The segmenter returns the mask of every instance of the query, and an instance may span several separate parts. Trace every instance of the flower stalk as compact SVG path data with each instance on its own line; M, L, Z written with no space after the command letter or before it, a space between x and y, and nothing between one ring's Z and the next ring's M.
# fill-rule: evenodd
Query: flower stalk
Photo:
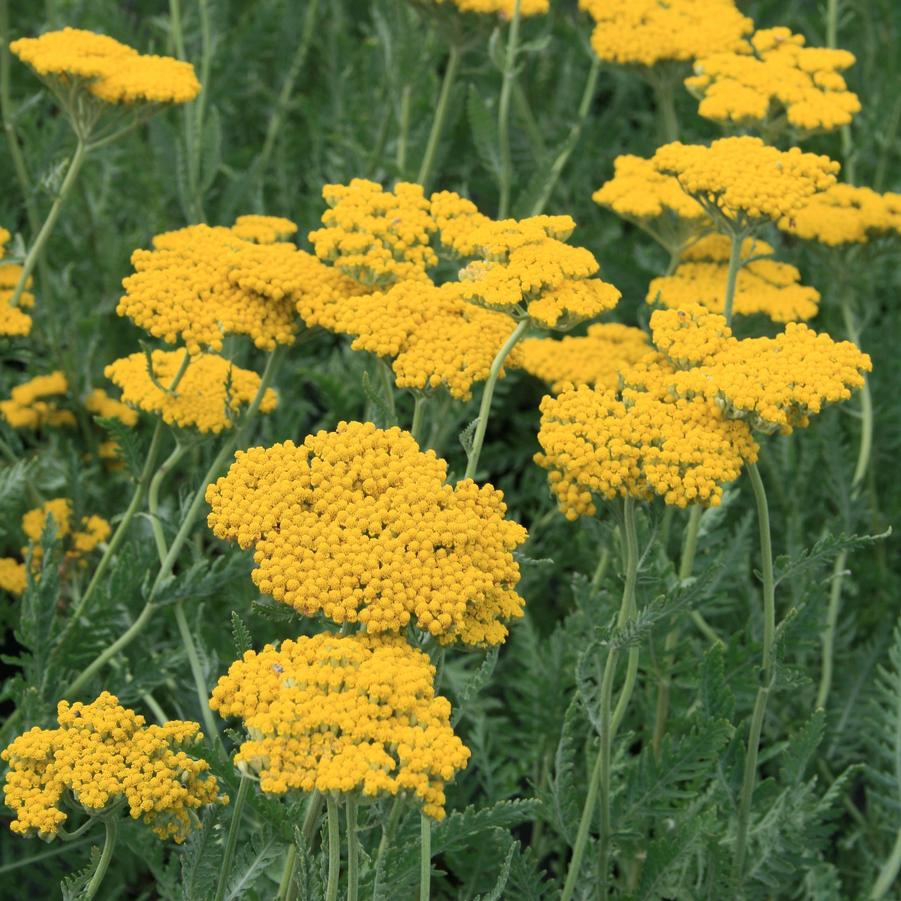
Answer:
M511 197L512 171L512 161L510 143L510 103L516 76L516 60L518 48L521 19L521 0L515 0L509 30L504 63L498 113L498 129L500 168L499 176L500 192L498 211L498 220L508 217Z
M223 901L225 894L228 879L232 866L245 805L248 797L252 780L246 773L242 773L237 795L233 809L218 879L215 897L214 901Z

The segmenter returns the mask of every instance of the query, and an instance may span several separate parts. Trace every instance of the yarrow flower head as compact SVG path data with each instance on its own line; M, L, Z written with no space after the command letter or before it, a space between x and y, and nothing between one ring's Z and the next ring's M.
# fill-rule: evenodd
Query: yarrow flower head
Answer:
M0 264L0 336L23 337L29 335L32 325L32 318L24 311L34 306L35 297L29 290L23 290L19 297L17 306L12 306L11 301L22 272L22 267L18 263L6 262ZM5 258L5 247L11 236L7 229L0 227L0 261ZM30 276L26 283L26 289L31 287L33 281Z
M483 15L501 15L506 18L512 18L515 7L515 0L433 0L438 6L452 3L461 13L473 13ZM546 14L549 10L551 0L520 0L520 15L524 17Z
M329 329L356 336L351 347L391 359L397 387L427 391L443 387L455 398L466 400L472 396L472 385L488 378L493 358L509 336L511 329L508 316L477 307L460 299L450 283L437 287L430 282L402 281L383 292L347 298L333 307L333 315L328 323ZM509 368L517 366L519 356L515 348L505 364Z
M429 242L436 227L430 213L429 202L419 184L399 182L393 191L387 191L377 183L363 179L353 179L348 185L330 184L323 187L323 196L330 208L324 212L322 218L323 228L312 231L308 236L319 258L332 264L344 274L367 286L383 287L405 279L423 280L427 278L426 271L437 263L437 257Z
M767 145L759 137L744 136L718 139L710 145L690 145L674 142L663 146L656 151L653 161L659 172L677 177L683 190L698 201L726 231L743 231L769 220L783 225L815 194L833 185L840 165L824 156L803 152L796 147L783 151Z
M127 805L132 819L144 821L159 838L182 842L200 823L196 811L206 804L227 803L227 797L219 794L215 777L209 774L207 762L191 757L181 746L201 740L198 723L171 720L162 726L145 726L145 718L119 705L116 697L104 691L91 704L60 702L57 709L58 729L33 728L17 738L0 755L9 766L4 785L5 804L16 813L9 828L19 834L52 839L69 817L65 807L66 792L89 816L105 813L119 803Z
M25 564L21 561L14 558L4 557L0 559L0 591L4 591L17 596L24 592L27 582L27 576Z
M872 238L886 235L901 236L901 193L880 193L868 188L839 183L813 196L787 221L779 224L784 231L806 240L812 240L830 246L868 242Z
M744 315L762 314L779 323L812 319L817 313L821 294L814 288L800 284L800 273L794 266L771 259L760 259L756 257L775 253L773 247L757 238L747 238L742 243L742 257L750 260L738 272L733 303L733 313ZM722 312L727 283L730 240L726 235L713 235L699 241L683 253L682 261L671 275L651 280L646 297L647 303L659 303L671 309L691 308L698 304L713 312Z
M667 387L673 373L662 360L653 360L623 373L624 385L620 390L582 386L565 388L557 397L545 397L541 404L541 425L538 438L542 451L535 455L536 463L549 470L549 481L562 512L570 520L597 513L596 501L628 496L647 500L659 495L668 505L684 507L692 503L707 506L719 504L724 485L738 477L744 462L756 461L757 447L746 424L727 420L714 402L698 397L677 397Z
M169 425L181 428L192 428L204 433L218 433L233 426L237 414L243 405L252 402L260 387L261 379L257 373L240 368L221 356L210 354L193 357L174 389L169 389L184 361L185 351L153 350L149 364L146 353L138 352L113 362L105 368L104 374L122 390L123 401L133 407L161 418ZM277 406L277 396L273 389L267 388L258 407L261 413L271 412Z
M693 309L656 311L651 318L653 340L679 371L674 378L674 388L681 396L706 398L716 403L729 419L746 421L757 431L790 433L794 428L809 426L810 416L818 413L828 404L847 400L855 390L863 386L865 373L872 370L871 359L849 341L835 341L824 333L818 334L801 323L790 323L776 338L752 338L739 340L732 336L724 318L697 307Z
M58 407L59 401L68 395L68 384L65 376L60 370L44 375L39 375L13 388L9 399L0 401L0 414L12 428L36 430L47 427L75 426L75 418L72 411Z
M311 434L300 447L291 442L239 452L228 473L207 489L206 498L211 507L208 524L218 537L237 541L242 548L254 547L256 568L251 576L260 590L309 617L320 613L335 623L362 622L370 633L402 631L411 620L445 644L457 641L470 645L501 644L508 633L504 621L522 615L523 600L515 591L520 571L512 553L526 538L525 528L505 518L506 509L501 491L466 480L453 486L446 484L446 463L430 451L422 452L411 435L396 428L380 430L370 423L340 423L336 431Z
M646 334L640 329L616 323L598 323L590 326L585 337L566 336L559 340L544 338L526 339L520 346L521 368L551 385L552 393L559 393L572 385L586 385L599 388L614 389L618 386L621 372L645 357L651 349Z
M181 340L193 355L204 349L220 351L225 334L242 334L251 338L256 346L270 351L278 344L292 344L297 326L294 305L294 292L303 293L309 255L299 251L293 243L274 239L287 234L289 222L271 217L254 217L249 222L242 216L232 228L197 225L158 235L153 240L153 250L136 250L131 257L135 273L122 280L126 292L119 302L116 313L128 317L152 335L172 344Z
M181 104L194 100L201 88L191 64L168 57L141 54L133 48L105 35L74 28L65 28L46 33L36 38L22 38L10 43L10 50L60 93L79 80L83 81L87 92L93 97L107 104Z
M803 133L831 130L848 124L861 108L858 96L849 90L840 72L854 64L855 56L845 50L804 47L805 39L784 27L758 31L736 49L705 56L694 63L695 74L685 80L685 85L701 100L698 111L701 116L726 124L772 129L783 117L788 124Z
M435 670L427 655L398 637L361 634L343 636L325 633L283 641L278 649L269 644L260 652L248 651L214 687L209 705L223 717L237 716L243 720L249 736L235 756L235 763L259 774L261 790L278 794L290 791L359 792L368 797L407 793L417 800L425 814L435 819L444 818L445 784L465 766L471 753L454 733L450 724L451 704L434 691Z
M464 204L455 205L442 197L440 241L459 255L476 258L461 270L453 289L461 299L522 319L526 317L545 328L565 328L614 308L621 295L617 289L596 276L600 266L589 250L564 243L576 225L569 216L536 216L521 220L491 220Z
M595 22L591 43L595 52L602 60L614 63L650 66L667 61L687 61L720 50L733 50L741 46L741 38L753 30L752 20L742 15L731 0L705 0L704 4L693 0L579 0L580 9L587 11Z
M632 155L621 155L614 160L614 176L591 195L595 203L609 208L620 216L644 229L673 253L704 232L712 228L710 217L696 200L687 195L675 177L661 173L651 160Z
M42 549L39 543L47 523L48 517L52 517L55 525L57 538L63 539L67 558L78 558L86 556L111 535L111 527L106 519L97 515L84 516L76 529L74 524L71 501L66 498L56 498L46 502L39 507L28 511L22 519L22 531L33 544L33 560L39 560L42 555ZM23 555L28 549L22 548Z

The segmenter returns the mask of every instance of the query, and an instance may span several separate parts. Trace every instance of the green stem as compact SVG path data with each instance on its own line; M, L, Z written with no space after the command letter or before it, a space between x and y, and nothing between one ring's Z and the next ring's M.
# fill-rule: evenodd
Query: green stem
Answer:
M347 901L357 901L359 890L359 839L357 825L358 802L355 796L348 794L345 804L346 825L348 848L347 864L348 868L348 878Z
M69 844L65 844L47 851L42 852L32 856L21 858L0 866L0 877L22 867L28 867L41 861L64 854L70 854L75 848L83 846L91 841L91 838L84 838Z
M881 869L877 879L869 895L870 901L879 901L895 886L901 866L901 829L899 829L891 854Z
M90 663L64 691L62 697L71 697L118 652L128 646L149 622L159 605L157 599L161 588L167 581L182 548L190 534L204 501L206 488L219 473L226 460L245 438L255 418L264 395L270 384L280 359L281 347L277 347L270 355L256 395L250 405L241 426L234 437L224 445L205 474L188 510L151 587L148 600L135 622L125 633Z
M209 692L195 643L184 610L184 601L180 600L173 605L176 621L189 664L194 682L202 717L207 733L214 745L221 742L216 722L209 706L208 696Z
M870 459L872 452L874 421L872 398L866 376L860 393L861 405L861 433L859 450L851 485L853 494L859 491L869 466ZM849 338L855 345L860 346L860 331L855 321L849 296L844 293L841 305L845 328Z
M89 900L94 898L105 876L112 858L117 838L118 824L118 815L111 815L104 818L105 834L105 840L102 852L95 871L85 890L85 898Z
M847 551L843 550L835 560L832 576L825 628L821 637L822 655L821 677L816 700L816 708L825 708L831 690L833 671L834 643L841 597L842 581L847 559Z
M289 895L289 891L293 883L297 857L297 850L296 846L293 842L289 845L285 860L282 875L277 894L276 901L286 901Z
M181 24L180 0L170 0L170 32L173 40L173 44L176 57L183 61L187 60Z
M464 479L474 479L486 432L494 392L500 372L507 357L512 350L529 328L529 319L525 318L519 323L494 358L484 388L478 416L476 429L468 459L468 463Z
M161 563L164 560L167 552L167 547L164 533L159 513L159 494L163 481L187 451L187 446L176 440L176 445L170 455L159 467L151 480L148 492L148 508L152 530Z
M543 212L549 200L553 190L566 164L577 145L583 129L587 121L596 89L597 81L600 69L600 58L594 53L588 76L585 84L576 119L560 152L551 165L548 178L544 182L541 193L530 211L530 215L536 216Z
M340 827L337 803L330 793L326 799L327 811L329 848L328 853L328 878L326 894L326 901L337 901L339 885L341 852L340 845Z
M521 17L521 0L515 0L512 14L507 42L498 112L498 127L500 170L499 177L500 191L498 219L505 219L509 212L512 177L512 162L510 144L510 104L512 91L516 75L516 65Z
M591 775L561 901L570 901L576 888L595 810L599 799L601 804L601 834L599 844L601 898L607 897L607 864L611 826L610 817L610 785L612 750L615 734L630 698L634 683L634 677L629 681L628 673L617 704L617 710L611 716L611 700L619 653L615 648L607 654L602 680L599 715L600 748ZM630 496L624 500L623 539L625 550L625 579L622 599L616 627L621 630L636 614L635 594L639 557L634 502Z
M69 163L65 178L42 226L29 249L23 262L21 274L9 302L9 306L16 306L28 280L32 274L47 241L59 217L63 204L74 186L85 159L87 151L85 135L79 135L74 155Z
M775 585L769 512L765 490L757 465L753 463L747 465L754 494L758 520L763 582L763 628L762 683L758 690L751 722L745 759L744 773L739 805L736 843L733 864L733 883L738 888L743 876L752 799L756 781L758 752L768 697L772 682L775 651Z
M242 774L237 795L233 809L223 857L220 865L218 882L214 901L223 901L229 875L231 870L245 804L249 793L252 780L246 774Z
M431 869L431 821L426 814L421 813L420 831L421 835L420 874L420 888L419 897L420 901L429 901L430 895Z
M445 125L452 88L458 73L461 59L461 52L459 47L452 43L450 47L448 58L436 108L424 156L421 163L417 177L417 182L422 185L424 191L428 192L437 149L439 145L443 130Z
M397 416L395 394L395 385L393 372L391 365L379 357L377 363L382 378L385 395L385 399L388 410L388 414L390 421L385 425L392 426L397 424Z
M383 825L381 837L375 858L374 867L373 898L379 897L379 890L382 874L382 862L389 847L403 810L401 795L395 795L387 821Z
M723 313L728 325L732 325L734 299L738 273L741 267L741 251L744 238L743 232L734 232L731 236L730 255L727 274L727 279Z
M679 140L679 127L675 107L675 84L673 79L666 74L652 76L651 83L654 93L662 143L669 143Z
M418 393L414 395L414 408L410 431L413 437L421 447L423 438L422 434L424 425L424 412L428 398L422 394Z
M402 89L401 98L399 132L395 155L395 165L399 175L403 176L406 166L406 160L411 109L412 87L407 83Z

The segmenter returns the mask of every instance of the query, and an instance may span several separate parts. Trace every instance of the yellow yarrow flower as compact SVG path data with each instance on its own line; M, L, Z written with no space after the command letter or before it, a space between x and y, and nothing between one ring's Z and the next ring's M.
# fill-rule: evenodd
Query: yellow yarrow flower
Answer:
M653 340L679 371L673 382L675 391L682 396L706 398L716 403L730 419L746 421L755 429L768 434L777 431L787 434L796 428L809 426L810 416L820 412L825 405L846 400L864 384L864 374L872 369L871 359L850 341L835 341L825 333L818 334L801 323L791 323L775 338L734 339L723 317L697 308L687 310L657 311L651 317Z
M39 507L28 511L24 516L21 524L23 533L33 544L33 560L40 560L42 556L42 549L39 543L47 522L48 517L52 516L55 525L57 538L62 540L66 551L66 557L74 559L86 556L111 535L110 523L104 518L97 515L83 516L77 529L74 528L71 500L64 498L56 498L47 501ZM26 554L27 548L22 548L22 554Z
M742 37L753 30L753 21L742 15L731 0L706 0L702 3L692 0L579 0L579 8L586 11L596 21L590 44L597 55L606 62L651 66L664 61L686 61L721 50L731 50L740 47Z
M695 238L714 226L709 216L697 201L688 196L674 177L662 174L651 160L632 155L619 155L614 162L614 176L591 195L595 203L613 210L619 216L641 227L673 253Z
M451 704L434 690L435 669L427 655L398 637L361 634L342 636L326 633L283 641L278 649L268 644L261 652L247 651L214 686L209 705L223 717L240 716L249 735L234 758L236 763L259 774L262 791L279 794L294 790L349 793L359 792L368 797L407 793L416 799L426 815L438 820L444 818L445 784L466 765L470 754L450 726Z
M233 426L235 418L242 406L251 402L259 390L261 380L257 373L240 368L221 356L208 354L192 358L175 390L164 390L174 379L182 364L185 351L154 350L151 355L151 364L156 384L150 377L146 353L139 352L113 362L105 368L104 374L122 390L123 402L160 418L170 426L196 429L201 432L216 434ZM271 412L277 406L277 394L270 387L264 394L259 407L261 413Z
M13 388L9 399L0 402L0 414L12 428L35 429L47 427L75 426L75 418L71 411L59 408L56 400L65 398L68 392L68 384L65 376L60 370L48 374L36 376L30 380Z
M4 591L17 596L23 593L27 584L27 577L25 564L17 559L5 557L0 559L0 591Z
M824 156L803 152L796 147L783 151L767 145L759 137L744 136L718 139L710 145L690 145L674 142L660 147L652 159L659 172L676 177L685 192L695 199L718 221L731 230L746 230L769 220L782 225L815 194L833 186L840 165Z
M91 704L60 702L57 709L58 729L33 728L17 738L0 755L10 765L5 777L4 795L6 805L16 813L9 828L19 834L52 839L69 817L64 805L67 792L88 815L99 815L117 803L127 804L132 819L144 821L159 838L182 842L200 823L195 810L210 803L227 803L227 797L219 795L216 778L208 773L208 762L192 758L181 746L201 740L198 723L172 720L161 726L145 726L145 718L119 705L116 697L104 691Z
M534 460L549 471L549 481L562 513L570 520L597 513L596 498L607 500L628 496L648 500L658 495L669 505L683 507L693 504L712 506L719 504L724 485L738 477L744 462L756 461L757 447L746 424L726 419L714 402L698 397L674 397L667 386L674 374L664 362L656 359L624 373L625 385L619 390L599 389L583 386L565 388L557 397L546 396L541 403L541 426L537 437L542 448Z
M508 632L504 620L522 616L523 600L515 591L520 571L512 553L527 538L523 526L506 519L502 492L466 479L453 486L446 484L446 463L430 451L422 452L411 435L396 428L380 430L370 423L344 422L333 432L318 432L296 447L291 441L238 453L228 473L207 489L206 499L212 508L207 522L217 537L236 541L243 548L255 547L253 579L260 590L308 617L321 613L335 623L362 622L370 633L402 631L411 621L444 644L493 645L504 641Z
M0 263L0 335L12 337L24 337L30 333L32 325L32 319L24 310L33 308L35 300L34 296L29 290L23 290L19 298L17 306L12 306L11 302L14 290L21 276L22 266L16 263ZM25 288L32 287L33 279L29 277L26 282ZM4 255L0 251L0 259Z
M784 27L760 30L735 50L715 53L695 61L695 74L684 81L688 89L701 100L698 111L701 116L723 123L761 128L772 127L783 116L789 125L802 132L828 131L849 124L861 107L857 95L849 91L840 71L848 68L856 62L854 55L844 50L804 47L805 39Z
M335 316L330 326L332 330L354 335L353 350L363 350L391 359L397 387L426 391L443 387L455 398L467 400L471 397L473 384L487 379L495 356L511 333L509 318L503 314L479 308L460 299L450 284L437 287L429 282L402 281L387 290L346 300L335 308ZM515 348L506 364L508 368L516 367L519 357Z
M112 398L103 389L94 388L85 400L85 409L94 415L104 418L117 419L127 426L131 427L136 425L139 417L137 411L125 404Z
M373 181L356 178L347 185L330 184L323 187L323 196L330 208L322 214L323 228L311 231L308 236L319 258L332 264L344 274L367 286L386 286L404 279L426 279L426 270L437 264L437 257L429 244L435 228L428 202L420 185L400 181L393 191L387 191Z
M742 243L742 258L753 258L739 270L736 281L733 310L735 314L747 315L762 314L779 323L812 319L817 313L821 294L814 288L800 284L800 273L794 266L771 259L755 259L759 256L775 253L773 247L758 239L748 238ZM727 283L730 239L723 235L713 235L699 241L685 252L679 265L671 275L651 280L646 297L647 303L659 303L671 309L686 309L698 304L713 312L722 312Z
M799 209L795 211L790 220L779 224L784 231L806 240L813 240L829 246L864 242L881 235L901 235L901 194L888 192L881 194L867 187L859 187L846 184L835 184L824 191L814 195Z
M74 27L46 33L36 38L22 38L10 43L10 50L43 78L51 80L61 87L69 87L75 80L82 79L89 94L105 103L116 104L181 104L194 100L201 88L191 64L168 57L141 54L134 49L107 36Z
M278 344L292 344L297 326L292 292L303 290L303 277L308 271L304 258L309 256L288 242L259 243L239 236L250 232L258 240L261 226L258 222L230 228L196 225L155 236L152 250L136 250L131 257L135 273L122 280L126 293L119 301L117 314L131 318L139 327L172 345L181 339L193 355L206 348L219 352L226 334L242 334L251 338L256 346L270 351ZM277 233L270 226L263 232L267 238Z
M484 15L500 15L508 19L514 15L515 0L433 0L436 4L441 5L447 2L452 2L460 12ZM550 0L520 0L520 15L524 17L546 14L550 7Z
M239 216L231 228L232 233L242 239L262 244L270 244L289 239L299 230L295 222L282 217L278 217L252 214Z
M619 383L620 373L645 357L651 348L645 333L640 329L616 323L604 324L599 323L590 326L585 337L564 336L560 341L547 338L526 339L519 347L522 369L550 384L552 393L559 393L571 385L586 385L598 388L615 389Z

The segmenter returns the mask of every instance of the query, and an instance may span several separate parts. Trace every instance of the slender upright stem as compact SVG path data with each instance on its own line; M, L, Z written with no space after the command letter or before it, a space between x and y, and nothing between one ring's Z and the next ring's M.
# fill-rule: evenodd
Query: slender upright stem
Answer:
M429 901L430 895L431 867L431 820L425 813L421 813L421 827L420 884L419 901Z
M516 75L516 65L521 17L521 0L515 0L508 35L498 111L498 127L500 170L499 176L500 192L498 218L503 220L509 213L512 178L512 162L510 144L510 103Z
M816 701L816 708L825 708L831 690L833 674L834 643L840 605L843 576L847 560L847 550L842 550L836 558L833 568L825 628L821 637L822 653L821 676Z
M326 901L337 901L339 887L341 850L340 845L340 826L337 802L330 793L326 798L329 843L328 854L328 879L326 893Z
M442 135L446 120L451 92L458 73L462 54L459 47L452 43L450 49L437 104L426 148L417 177L417 182L422 185L425 192L429 190L436 153Z
M128 646L150 621L158 606L158 595L162 587L167 581L183 546L192 530L203 503L207 487L218 474L226 460L243 441L255 419L264 395L270 384L281 358L281 348L277 347L270 355L257 392L247 411L243 422L232 439L226 442L207 471L193 498L192 502L151 587L148 600L135 622L124 634L95 658L63 692L62 697L71 697L118 652Z
M189 663L205 728L213 745L221 742L215 719L209 705L209 692L197 649L184 609L184 601L180 600L173 605L177 625Z
M219 877L214 901L223 901L228 880L231 870L245 804L249 793L252 780L246 774L242 774L236 799L233 808L223 856L220 866Z
M297 850L296 845L292 842L289 846L286 854L285 861L277 894L276 901L286 901L289 896L289 892L292 888L297 858Z
M881 901L897 883L898 876L901 871L901 830L899 828L891 854L881 869L869 896L870 901Z
M403 800L401 795L396 795L389 813L387 821L383 824L381 837L375 858L374 867L373 897L377 897L382 874L381 864L389 847L398 823L403 812Z
M414 408L410 431L413 437L421 447L422 446L424 421L424 412L428 399L424 394L416 393L414 396Z
M665 73L653 76L651 82L654 93L659 126L663 143L673 142L679 140L679 126L675 108L675 81Z
M566 140L558 155L550 166L549 175L545 180L540 194L530 211L530 215L538 215L543 212L566 164L578 144L579 139L589 116L591 105L595 94L600 67L600 58L594 55L590 67L575 121L572 125Z
M151 480L148 492L148 508L152 530L157 548L159 557L161 562L166 558L167 548L165 537L159 513L159 495L162 484L169 473L177 464L187 451L187 447L178 441L175 447L169 456L159 467Z
M475 477L488 423L493 395L500 372L508 355L526 332L529 327L529 321L526 317L519 323L494 358L484 387L474 436L468 459L468 463L464 478L470 479Z
M69 163L65 178L42 226L27 253L22 266L22 271L9 301L9 306L16 306L28 280L32 274L47 241L59 217L63 204L74 186L87 154L86 136L79 135L74 154Z
M406 161L411 111L412 89L411 84L405 84L401 92L400 113L399 132L395 152L395 166L399 175L403 176L406 169Z
M95 897L105 876L112 858L116 843L118 828L118 813L104 817L105 835L105 841L97 867L85 891L85 898L89 901Z
M743 876L751 806L757 775L757 760L767 701L772 682L775 651L775 586L769 512L765 490L757 465L748 463L748 471L754 493L758 519L763 583L763 623L762 682L759 688L752 716L746 753L743 780L739 803L737 833L733 866L733 882L738 888Z
M601 683L599 710L600 748L593 767L570 863L560 901L570 901L576 888L597 803L601 802L601 834L599 842L599 861L602 899L607 896L607 866L611 828L610 809L610 785L612 750L615 735L634 688L634 678L627 678L622 688L615 713L611 713L612 694L619 653L615 647L608 652ZM621 630L636 614L636 590L639 554L635 517L634 500L627 496L624 502L623 541L625 552L625 577L623 594L616 627Z
M346 828L347 833L348 853L347 857L348 875L347 901L357 901L359 892L359 839L357 825L358 801L354 795L348 793L345 804Z
M397 418L396 403L394 389L394 377L391 365L379 357L377 364L383 383L389 421L386 425L393 425L397 424Z
M741 267L741 253L744 236L742 232L734 232L731 237L730 255L727 274L727 280L723 313L728 326L732 324L734 299L738 273Z

